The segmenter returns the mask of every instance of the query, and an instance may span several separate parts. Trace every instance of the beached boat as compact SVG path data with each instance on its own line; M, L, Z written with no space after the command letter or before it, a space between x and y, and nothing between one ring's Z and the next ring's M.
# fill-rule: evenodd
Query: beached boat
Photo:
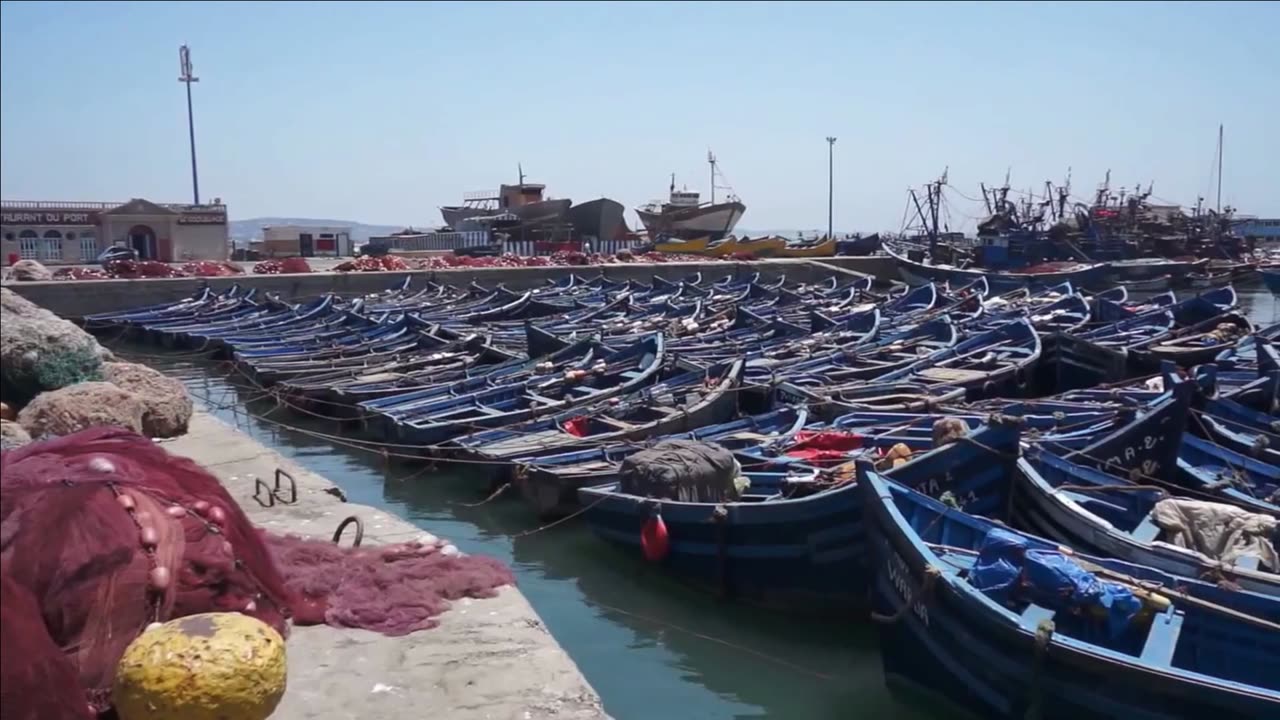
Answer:
M790 241L775 253L777 257L792 258L833 257L836 253L837 241L833 238L825 237L809 241Z

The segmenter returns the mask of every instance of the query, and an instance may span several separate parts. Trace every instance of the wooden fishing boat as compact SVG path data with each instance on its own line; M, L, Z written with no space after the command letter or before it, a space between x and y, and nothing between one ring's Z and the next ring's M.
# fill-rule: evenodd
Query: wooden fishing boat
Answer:
M779 256L787 247L788 243L784 238L769 236L752 239L745 236L737 239L731 254L744 254L749 255L753 258L765 258Z
M1220 496L1225 501L1256 512L1280 516L1280 467L1248 456L1199 437L1188 434L1182 437L1177 464L1180 483L1199 493Z
M615 481L618 470L625 458L654 443L672 439L697 440L715 444L735 452L766 444L785 443L808 423L808 412L803 408L788 408L648 440L642 443L631 442L534 457L525 461L520 458L515 459L514 483L527 503L543 518L562 516L578 510L578 489Z
M1272 267L1270 268L1259 268L1259 274L1266 288L1274 295L1280 296L1280 267Z
M1126 280L1118 281L1120 286L1125 288L1128 292L1159 292L1169 290L1173 284L1173 276L1165 274L1138 280Z
M1275 323L1256 330L1254 334L1243 340L1235 347L1223 350L1214 360L1215 364L1222 370L1258 370L1260 357L1259 349L1266 353L1275 353L1274 343L1280 339L1280 323ZM1280 356L1276 356L1276 363L1280 363ZM1275 369L1280 369L1280 364L1276 364Z
M867 506L867 542L874 558L873 598L885 677L890 686L919 688L985 718L1149 718L1270 717L1280 710L1280 679L1273 660L1280 655L1280 613L1273 598L1110 558L1087 556L961 511L893 483L862 465L857 483Z
M1130 357L1136 368L1156 368L1162 361L1170 360L1186 368L1211 361L1226 348L1235 345L1254 330L1253 324L1239 313L1227 313L1209 318L1189 327L1133 345L1128 348Z
M669 550L654 562L665 572L693 584L748 603L812 613L825 612L847 613L865 602L867 585L863 503L853 479L823 476L814 469L792 464L787 472L747 471L751 486L740 501L687 502L638 496L624 492L616 482L578 491L584 517L594 534L639 556L645 527L660 517L669 537ZM1016 453L1019 434L1015 425L996 424L983 429L969 442L953 443L925 454L894 471L901 482L935 493L971 500L975 507L1000 507L1007 500L1011 465L1000 453Z
M671 238L654 243L654 248L656 252L672 254L700 254L706 250L711 241L711 235L685 240Z
M837 241L833 238L824 238L815 241L788 243L776 252L776 257L791 258L802 258L833 257L836 253Z
M553 454L579 448L685 432L699 427L728 421L736 414L738 405L736 391L742 380L744 362L739 359L706 368L692 368L679 362L657 383L631 394L588 406L581 406L540 419L458 437L448 444L452 452L493 461L507 461Z
M710 245L698 254L713 257L729 257L738 252L738 240L733 236L729 236Z
M1274 571L1259 566L1259 558L1250 554L1230 564L1193 550L1159 541L1163 532L1153 518L1156 503L1165 497L1164 491L1135 488L1131 481L1060 457L1050 452L1037 452L1020 461L1014 503L1014 520L1019 527L1061 541L1078 550L1137 563L1185 577L1215 577L1231 581L1248 591L1280 598L1280 578Z
M996 291L1004 291L1032 285L1051 285L1069 281L1077 288L1104 286L1109 270L1106 263L1083 265L1070 269L1038 273L1021 273L957 268L943 265L932 265L911 260L886 243L883 250L895 260L903 278L908 284L917 285L933 282L949 282L968 283L984 276Z
M644 342L600 357L590 368L570 369L556 376L536 378L418 405L395 418L396 441L404 444L434 447L456 436L477 430L519 423L529 418L552 413L635 391L656 381L667 360L664 337L656 333Z
M1028 320L1021 319L960 342L953 347L943 349L908 366L882 375L878 379L884 382L912 382L928 385L939 384L965 388L968 400L999 396L1024 396L1030 389L1031 374L1040 358L1042 347L1039 336Z
M1186 276L1186 280L1187 286L1193 289L1203 289L1217 287L1224 287L1231 284L1237 277L1236 273L1230 270L1206 273L1194 273Z

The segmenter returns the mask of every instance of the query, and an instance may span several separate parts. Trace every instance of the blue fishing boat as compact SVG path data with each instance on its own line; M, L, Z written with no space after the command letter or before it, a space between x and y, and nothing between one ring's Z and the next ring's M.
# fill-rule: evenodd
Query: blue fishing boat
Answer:
M395 418L396 440L402 444L434 447L456 436L479 429L503 426L631 392L656 382L667 360L663 335L655 334L645 342L602 356L589 367L567 370L560 375L545 376L421 404Z
M1205 495L1216 495L1226 501L1252 511L1280 516L1280 467L1248 456L1199 437L1189 434L1182 436L1177 461L1179 482L1189 488Z
M1160 541L1166 532L1157 521L1157 504L1168 495L1160 488L1135 487L1135 482L1059 457L1051 452L1038 451L1020 461L1014 501L1014 519L1018 527L1063 542L1080 551L1125 560L1186 577L1210 577L1228 580L1249 591L1280 597L1280 578L1275 569L1262 566L1263 558L1254 554L1244 554L1227 562L1196 550Z
M697 440L715 444L735 452L765 445L784 444L808 423L808 412L803 408L787 408L766 413L636 442L627 442L528 458L514 458L514 482L529 505L543 518L565 515L578 509L578 489L598 485L616 480L618 469L625 458L657 442L674 439Z
M692 584L753 604L812 612L829 611L844 613L865 603L867 586L863 501L851 477L831 477L800 465L791 465L784 472L745 472L752 484L740 500L732 502L687 502L632 495L615 483L579 490L584 519L599 537L640 555L643 531L659 517L669 537L668 551L655 562L665 571ZM996 424L984 427L969 440L953 443L925 454L894 471L904 482L935 495L946 495L978 512L993 511L1007 505L1012 461L1017 451L1019 432L1015 424Z
M1264 284L1272 294L1280 296L1280 268L1259 268L1259 274Z
M1106 263L1082 264L1072 269L1039 273L1023 273L977 269L964 269L942 265L933 265L913 260L889 244L884 244L884 250L897 263L902 279L912 286L932 282L968 283L984 276L996 292L1037 285L1042 286L1071 282L1076 288L1105 287L1110 270Z
M538 419L475 432L458 437L447 445L450 453L503 462L557 453L579 448L679 433L732 419L738 409L736 391L743 378L743 360L737 359L706 368L692 367L679 361L657 382L634 392L599 403L579 406Z
M1087 717L1172 719L1177 718L1267 718L1280 712L1280 611L1274 598L1116 560L1086 556L961 511L896 484L864 466L859 466L858 486L867 507L867 542L874 556L874 601L885 677L892 687L914 687L985 718L1051 718L1065 720Z

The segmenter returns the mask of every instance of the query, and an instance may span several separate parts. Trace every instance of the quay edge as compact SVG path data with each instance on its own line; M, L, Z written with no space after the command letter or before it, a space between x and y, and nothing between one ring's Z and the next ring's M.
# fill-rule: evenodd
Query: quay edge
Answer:
M494 599L459 599L439 619L439 627L394 638L368 631L321 626L292 628L288 643L288 689L272 720L345 720L352 717L403 720L444 716L453 720L582 720L607 718L598 696L517 588L505 587ZM385 511L340 500L333 482L302 467L213 416L197 410L186 435L161 443L168 452L192 458L218 477L255 524L272 531L329 540L342 519L355 514L364 521L364 545L404 542L423 536L427 532ZM263 507L253 499L255 477L270 481L279 467L298 482L297 504Z

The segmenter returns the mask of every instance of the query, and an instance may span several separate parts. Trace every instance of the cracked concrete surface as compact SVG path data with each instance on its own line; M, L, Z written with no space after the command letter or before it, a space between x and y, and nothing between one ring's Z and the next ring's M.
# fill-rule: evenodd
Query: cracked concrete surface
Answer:
M289 669L287 694L272 718L278 720L393 720L429 717L468 720L518 720L607 718L598 697L516 588L504 588L496 598L455 602L436 628L396 638L366 631L320 627L293 628L287 645ZM193 458L219 477L253 522L270 530L329 539L343 517L358 515L364 521L365 545L404 541L426 533L400 518L368 506L345 503L330 493L335 484L287 459L212 416L198 411L192 418L188 434L162 443L168 452ZM297 480L297 504L265 508L255 501L253 475L270 483L278 466Z

